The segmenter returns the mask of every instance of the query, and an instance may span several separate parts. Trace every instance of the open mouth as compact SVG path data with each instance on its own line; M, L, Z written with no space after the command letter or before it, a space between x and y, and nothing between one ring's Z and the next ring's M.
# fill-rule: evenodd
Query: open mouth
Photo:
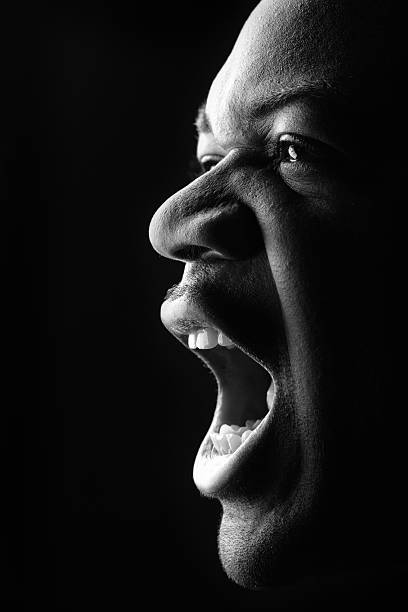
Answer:
M211 366L211 362L219 385L219 395L214 420L209 432L209 436L211 443L207 441L205 452L206 456L210 455L211 459L230 455L236 452L243 444L247 442L258 427L262 424L268 413L272 409L275 392L275 384L270 374L248 355L235 345L223 332L210 327L206 327L189 333L188 338L188 345L191 350L202 351L209 351L201 356ZM217 351L216 355L211 355L210 351Z
M261 360L240 343L238 338L227 336L215 322L211 322L198 311L181 299L164 301L161 313L163 323L174 336L207 364L214 374L217 381L218 391L217 403L210 427L202 442L195 461L193 475L195 483L201 492L208 495L216 495L233 479L236 472L260 441L274 416L274 409L277 392L276 378Z

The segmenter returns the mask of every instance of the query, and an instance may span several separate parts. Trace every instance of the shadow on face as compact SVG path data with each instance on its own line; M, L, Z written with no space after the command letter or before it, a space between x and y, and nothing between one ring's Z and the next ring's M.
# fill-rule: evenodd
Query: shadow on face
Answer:
M197 179L166 201L153 218L149 232L153 246L162 255L185 262L185 271L177 294L173 293L162 310L163 323L184 343L196 341L202 329L224 334L234 346L229 355L223 346L193 349L209 364L219 383L219 398L213 422L196 458L194 479L202 494L219 499L223 509L219 535L220 559L229 577L245 587L258 588L290 583L308 575L357 575L384 572L404 564L406 536L403 486L406 463L401 439L405 423L397 397L394 321L394 229L401 207L402 189L400 169L405 128L393 91L400 77L400 38L395 33L396 16L379 3L315 2L262 1L247 21L233 50L214 81L197 122L199 133L197 156L203 172ZM222 424L243 426L254 410L262 423L237 449L223 450ZM263 398L271 381L274 393L270 403L257 399L259 387ZM268 383L254 371L258 368L269 374Z

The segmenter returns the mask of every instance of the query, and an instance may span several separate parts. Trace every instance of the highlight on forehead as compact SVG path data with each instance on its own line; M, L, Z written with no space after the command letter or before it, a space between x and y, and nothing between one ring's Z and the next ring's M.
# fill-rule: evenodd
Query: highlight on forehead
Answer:
M213 132L206 112L206 102L203 102L199 108L197 116L195 121L195 125L198 133L206 133Z

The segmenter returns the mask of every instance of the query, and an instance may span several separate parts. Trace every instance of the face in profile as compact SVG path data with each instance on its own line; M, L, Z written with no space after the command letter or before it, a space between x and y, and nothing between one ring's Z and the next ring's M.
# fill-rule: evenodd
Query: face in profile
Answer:
M384 361L388 315L385 284L392 203L386 164L373 164L373 153L378 145L378 118L388 112L389 99L381 94L392 80L386 36L387 18L374 3L274 0L261 2L246 22L232 51L213 83L197 119L198 138L197 157L203 173L164 203L154 215L150 229L151 242L158 253L185 263L181 283L171 290L160 311L164 325L190 351L208 364L218 381L218 398L211 423L196 456L193 479L200 492L221 502L222 516L219 533L219 555L229 578L249 588L261 588L320 571L352 571L382 564L390 531L382 483L392 481L389 468L393 460L387 426L387 368Z

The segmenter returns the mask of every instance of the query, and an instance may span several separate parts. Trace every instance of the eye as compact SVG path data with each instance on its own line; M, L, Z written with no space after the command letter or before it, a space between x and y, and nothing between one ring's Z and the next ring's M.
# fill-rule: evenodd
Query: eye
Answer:
M287 148L286 157L287 155L287 160L290 164L297 161L299 157L299 153L295 144L288 144Z
M346 176L350 169L347 157L336 147L316 139L289 133L280 135L275 143L269 157L270 161L269 166L274 173L278 174L288 187L300 194L315 197L322 197L329 192L334 181Z
M190 180L194 180L212 170L224 157L217 155L205 155L198 159L195 155L190 161L189 166L188 177Z
M222 160L222 157L217 155L204 155L199 161L199 165L201 169L201 173L203 174L210 171L211 170Z
M285 134L280 137L277 148L277 158L276 160L278 164L304 164L322 161L327 155L326 146L310 139L303 138L292 134Z

